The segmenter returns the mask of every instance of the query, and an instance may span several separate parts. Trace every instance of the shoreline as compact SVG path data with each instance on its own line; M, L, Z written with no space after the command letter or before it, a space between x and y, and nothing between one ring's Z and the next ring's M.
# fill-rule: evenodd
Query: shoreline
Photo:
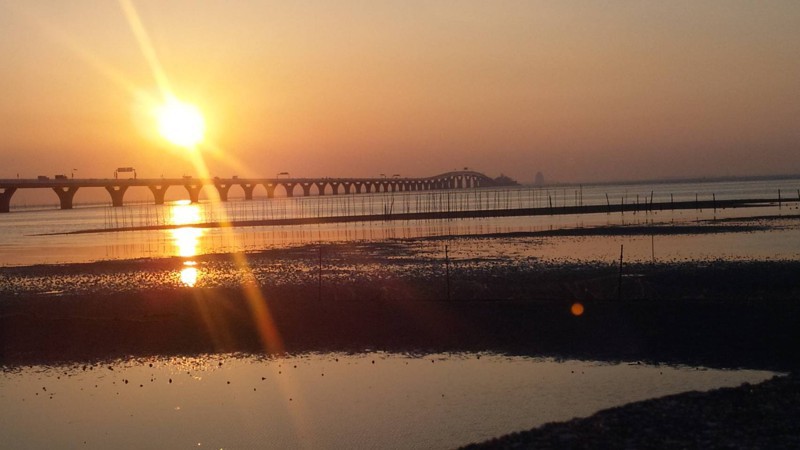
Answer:
M236 255L210 254L191 258L220 276L211 287L177 287L171 278L184 266L184 257L0 268L0 371L36 365L71 365L150 356L182 356L234 352L257 354L384 351L402 353L482 352L566 359L772 370L791 374L756 385L672 396L634 403L573 420L493 439L467 448L666 446L707 446L722 443L791 448L800 435L796 422L798 397L796 342L800 342L800 281L800 260L737 261L717 260L625 264L622 278L616 264L589 262L547 263L469 255L452 262L414 246L428 240L493 239L511 234L461 237L448 236L382 242L310 245L242 254L255 277L246 282L229 274L236 271ZM618 226L512 234L520 237L733 233L769 230L773 219L796 219L796 215L747 219L744 224L714 221L678 226ZM585 308L580 316L570 312L576 302ZM36 290L46 279L52 291ZM265 322L274 333L263 334ZM317 259L325 252L325 266Z
M475 244L449 259L432 242L491 242L503 237L508 245L525 245L525 238L741 233L779 229L786 218L793 225L800 215L758 217L733 221L702 221L691 224L608 226L548 230L520 233L430 237L371 242L312 244L240 254L210 254L191 257L191 267L180 257L0 268L0 364L20 364L151 355L225 351L263 352L352 351L375 349L404 352L427 351L492 351L527 355L609 360L636 360L729 367L745 367L791 370L798 366L791 343L800 341L800 301L800 260L726 260L627 262L621 268L617 262L552 261L475 251ZM269 349L262 343L253 308L265 311L281 341ZM201 283L193 287L183 286L180 273L188 267L203 273ZM212 325L228 337L221 340L206 328ZM570 312L576 302L586 311L579 317Z

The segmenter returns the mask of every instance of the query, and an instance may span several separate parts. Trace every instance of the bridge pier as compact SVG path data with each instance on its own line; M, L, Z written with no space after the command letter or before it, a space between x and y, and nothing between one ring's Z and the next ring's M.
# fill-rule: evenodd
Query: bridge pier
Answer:
M216 188L218 192L220 199L220 201L225 202L229 201L228 200L228 193L232 185L228 184L227 185L219 183L215 183L214 185Z
M105 188L109 193L111 197L112 201L112 206L117 207L123 206L123 199L126 189L127 191L128 186L105 186Z
M256 186L256 184L242 184L240 185L244 191L245 196L245 200L252 200L253 198L253 193L254 189Z
M156 205L164 205L165 193L169 185L150 185L148 187L154 195L154 200Z
M325 195L325 187L327 184L327 182L314 182L316 183L312 183L317 186L318 190L318 195L322 196ZM311 193L310 192L305 195L307 196Z
M203 186L202 184L197 185L195 184L186 184L184 185L189 195L191 203L199 203L199 194Z
M285 187L287 197L293 197L294 189L296 183L283 183L284 189ZM302 188L307 192L307 188ZM305 194L308 195L307 193Z
M0 213L6 213L10 212L10 202L11 198L17 189L16 187L9 187L4 189L0 193Z
M339 195L338 188L341 183L337 182L330 182L329 184L331 185L332 189L332 194L334 195Z
M60 207L62 210L69 209L73 209L73 200L74 196L79 187L73 186L68 187L64 186L62 187L52 187L53 191L58 195L60 202Z
M304 193L304 196L310 196L310 189L313 183L300 183Z
M274 198L274 193L277 186L277 185L271 183L267 183L263 185L267 191L267 197L270 198ZM289 196L288 192L290 188L285 188L287 192L287 196Z

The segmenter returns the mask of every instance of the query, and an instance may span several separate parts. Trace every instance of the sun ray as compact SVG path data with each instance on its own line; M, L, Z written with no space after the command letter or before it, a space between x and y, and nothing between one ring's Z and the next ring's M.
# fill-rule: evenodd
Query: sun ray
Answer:
M80 43L47 21L20 8L14 8L14 12L25 18L56 43L76 55L104 77L144 103L154 108L160 103L176 98L172 90L170 81L160 62L143 24L131 0L118 0L131 29L156 81L161 101L146 93L121 72L103 61ZM278 354L283 353L284 349L281 337L272 318L267 301L258 287L256 279L244 255L234 254L235 263L244 274L246 281L243 285L243 293L248 303L254 323L258 330L262 347L267 353ZM191 161L198 175L202 178L212 178L201 153L194 150L191 154ZM209 143L203 147L214 159L231 164L230 154L215 144ZM217 203L221 201L216 190L209 189L204 193L210 202ZM234 167L238 170L245 170L244 165L235 161ZM197 150L198 142L188 142L193 149ZM227 217L222 216L221 221L228 222Z
M245 282L243 286L243 293L247 301L260 336L263 349L270 353L283 353L283 347L282 340L273 320L266 300L257 285L255 277L244 255L240 254L234 254L235 263L245 276ZM143 54L149 65L158 85L165 103L177 98L173 92L168 78L161 64L145 29L133 4L130 0L119 0L121 6ZM191 138L186 140L179 139L194 151L190 152L191 161L197 174L202 178L212 178L202 154L198 150L199 141L193 143ZM219 193L214 189L207 189L206 196L211 203L220 203ZM220 221L224 223L228 222L224 208L220 208L223 215ZM223 226L221 229L229 233L229 228ZM212 150L220 150L215 145Z
M37 28L48 38L58 45L74 54L83 61L93 68L104 77L132 95L140 95L140 89L121 72L110 65L105 63L96 55L88 50L79 42L45 19L35 15L26 10L10 5L5 6Z
M159 60L148 35L140 19L137 11L130 0L119 0L120 5L143 54L149 65L155 79L161 91L164 101L168 100L171 94L172 90L169 80Z
M158 104L177 98L174 94L169 79L160 62L144 26L131 0L118 0L131 29L156 81L159 91L160 99L146 93L121 72L103 61L80 43L44 19L23 9L9 6L13 11L30 22L44 34L58 45L73 53L103 76L150 108L155 108ZM258 331L262 349L271 354L282 354L284 350L282 339L273 319L267 301L258 285L257 280L244 254L234 254L234 262L244 275L245 281L242 286L242 292L248 304L254 324ZM192 165L201 178L212 178L200 151L190 151ZM230 154L216 145L210 143L203 147L213 158L231 164ZM208 321L209 331L221 342L225 340L227 330L215 329L214 321ZM209 189L204 193L210 202L217 203L221 201L216 189ZM196 282L194 271L185 276L192 283ZM198 150L199 142L187 142L193 150ZM222 222L229 222L224 214L224 208L220 208L223 212ZM236 169L244 169L244 165L236 163ZM228 228L222 227L227 233Z
M242 162L228 151L213 142L207 141L203 144L203 149L209 157L213 158L215 162L224 163L235 174L241 174L246 173L249 169L247 165Z

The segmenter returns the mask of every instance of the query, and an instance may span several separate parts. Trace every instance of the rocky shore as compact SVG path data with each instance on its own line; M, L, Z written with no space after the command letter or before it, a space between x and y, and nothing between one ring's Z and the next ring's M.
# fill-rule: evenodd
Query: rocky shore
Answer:
M778 377L756 385L745 384L736 388L723 388L705 393L691 392L644 401L602 411L591 416L560 423L552 423L527 431L515 433L478 444L467 445L463 449L551 449L658 448L702 449L715 448L738 449L796 449L800 446L800 382L796 375Z

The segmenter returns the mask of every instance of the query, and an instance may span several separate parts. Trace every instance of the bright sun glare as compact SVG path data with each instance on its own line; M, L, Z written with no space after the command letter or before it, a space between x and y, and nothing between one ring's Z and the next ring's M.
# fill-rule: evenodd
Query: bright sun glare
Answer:
M179 146L189 148L198 144L203 138L205 127L203 116L198 108L194 105L182 102L176 99L170 99L163 105L158 108L156 112L156 116L159 130L162 136L172 143Z

